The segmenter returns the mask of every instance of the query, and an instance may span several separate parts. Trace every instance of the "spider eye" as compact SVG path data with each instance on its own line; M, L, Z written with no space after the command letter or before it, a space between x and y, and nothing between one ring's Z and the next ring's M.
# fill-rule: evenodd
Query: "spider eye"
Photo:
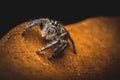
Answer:
M54 25L54 22L50 23L53 25Z
M51 21L51 23L52 25L57 26L58 25L58 21Z
M50 34L52 34L56 33L56 30L55 29L51 29L47 32Z

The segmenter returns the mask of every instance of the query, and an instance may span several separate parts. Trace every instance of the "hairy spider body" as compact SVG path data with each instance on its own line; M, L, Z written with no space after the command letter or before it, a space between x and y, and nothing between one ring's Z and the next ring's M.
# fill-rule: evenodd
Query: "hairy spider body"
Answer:
M41 52L46 50L47 49L48 49L53 46L56 45L54 49L52 54L48 59L54 58L58 56L58 54L62 53L67 47L68 45L68 38L72 43L74 52L76 55L76 51L74 43L69 33L60 22L51 20L47 18L42 18L38 19L28 22L27 26L25 27L23 32L22 35L24 35L27 30L32 27L36 25L39 25L41 30L41 33L42 37L51 42L44 47L36 51L37 55L38 54Z

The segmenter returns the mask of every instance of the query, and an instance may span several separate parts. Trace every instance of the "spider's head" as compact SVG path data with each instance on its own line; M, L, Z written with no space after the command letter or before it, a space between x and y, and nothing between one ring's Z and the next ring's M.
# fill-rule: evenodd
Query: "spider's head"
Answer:
M56 35L59 33L59 28L57 27L61 25L57 22L59 21L48 20L50 19L45 19L41 21L40 25L41 33L42 37L55 36ZM52 37L50 37L50 38L51 38Z
M56 28L53 24L49 23L45 24L41 24L40 26L41 30L41 33L42 37L46 37L50 36L55 35L58 33Z

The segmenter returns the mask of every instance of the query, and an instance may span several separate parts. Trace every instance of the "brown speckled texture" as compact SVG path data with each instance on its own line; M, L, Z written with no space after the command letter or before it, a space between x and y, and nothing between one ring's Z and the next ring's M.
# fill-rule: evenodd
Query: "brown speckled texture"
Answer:
M120 17L97 17L95 18L90 18L74 24L67 25L66 27L69 31L75 43L77 51L77 55L73 54L73 52L71 44L69 46L66 50L64 55L60 58L52 60L51 61L47 60L47 56L49 56L52 50L48 50L44 52L39 56L34 52L45 45L45 43L41 36L39 27L35 27L26 32L25 37L21 36L22 30L25 26L27 22L21 24L17 26L6 34L0 41L0 80L115 80L120 79L120 27Z

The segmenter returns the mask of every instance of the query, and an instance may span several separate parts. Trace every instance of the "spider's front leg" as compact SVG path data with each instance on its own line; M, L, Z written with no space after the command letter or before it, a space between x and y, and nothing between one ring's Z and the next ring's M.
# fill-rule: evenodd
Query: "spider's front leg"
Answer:
M45 24L49 22L49 19L45 18L39 18L41 19L32 20L34 21L29 21L25 28L24 29L22 34L24 37L25 32L29 29L36 26L36 25L40 25L39 26L43 24ZM43 27L42 25L41 27Z
M58 43L59 40L55 40L57 41L54 41L50 43L44 47L36 51L36 52L39 56L40 52L41 52L47 49L48 49L57 43Z
M60 40L60 43L59 41L58 45L54 50L52 54L53 55L51 55L47 58L50 60L55 58L61 56L64 51L67 47L68 46L68 42L65 40Z
M75 55L76 53L76 48L73 40L69 34L69 39L71 42L73 47L73 51Z
M38 25L40 23L39 20L35 20L28 22L28 23L24 29L23 30L22 35L24 36L26 31L35 26L36 25Z

